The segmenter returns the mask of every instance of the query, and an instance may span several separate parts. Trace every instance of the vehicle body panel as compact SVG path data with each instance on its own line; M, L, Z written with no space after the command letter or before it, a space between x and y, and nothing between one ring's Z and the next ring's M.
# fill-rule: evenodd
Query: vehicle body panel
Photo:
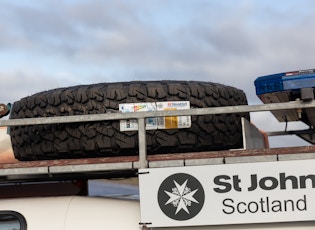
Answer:
M9 210L18 212L25 217L27 224L27 229L36 230L44 229L47 230L81 230L91 229L95 230L112 229L139 229L139 222L140 216L139 207L139 203L135 201L91 197L69 196L64 196L60 197L36 198L24 198L6 199L0 201L0 210Z
M128 200L99 197L61 196L63 197L33 198L25 198L5 199L0 201L0 210L10 210L18 212L24 216L27 222L27 229L34 230L84 230L88 229L99 230L109 229L122 230L138 230L142 228L139 224L140 218L140 209L139 202L135 200ZM275 229L279 230L284 229L296 230L301 229L315 229L315 222L296 222L294 223L283 223L232 225L216 226L183 227L163 228L153 228L151 229L172 230L189 230L193 229L200 230L212 230L216 229L225 230L237 230L244 229L248 230L261 229L261 230L268 229L268 230Z

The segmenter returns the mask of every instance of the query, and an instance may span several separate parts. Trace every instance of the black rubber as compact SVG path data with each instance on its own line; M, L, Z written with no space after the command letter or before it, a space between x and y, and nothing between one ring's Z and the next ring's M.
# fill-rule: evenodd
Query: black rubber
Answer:
M10 119L62 116L74 115L107 113L117 112L120 103L171 101L190 101L191 108L200 108L248 104L244 92L233 87L213 83L189 81L156 81L150 82L103 83L91 85L83 85L66 88L60 88L39 93L22 99L13 105ZM12 145L16 159L23 160L58 159L133 155L138 154L138 136L136 131L120 132L119 121L105 121L101 122L62 124L10 127ZM188 129L163 129L147 131L147 154L177 153L216 150L221 150L242 147L241 116L249 118L249 114L223 114L220 115L192 116L192 126Z

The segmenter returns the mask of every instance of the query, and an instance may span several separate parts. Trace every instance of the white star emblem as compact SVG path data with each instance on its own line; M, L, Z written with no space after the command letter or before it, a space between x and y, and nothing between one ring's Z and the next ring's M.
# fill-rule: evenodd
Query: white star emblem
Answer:
M186 213L190 214L188 209L187 206L191 206L192 202L200 204L199 203L193 196L198 190L199 189L195 189L193 192L188 186L187 188L187 180L181 185L179 185L174 179L174 183L176 187L172 188L172 192L164 191L169 197L169 200L164 204L166 205L172 203L174 207L177 207L175 214L176 215L179 211L183 209Z

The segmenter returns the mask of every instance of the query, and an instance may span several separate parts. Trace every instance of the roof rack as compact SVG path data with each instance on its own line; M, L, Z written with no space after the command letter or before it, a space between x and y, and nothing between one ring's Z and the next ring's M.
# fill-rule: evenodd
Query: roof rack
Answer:
M243 149L239 149L223 151L199 152L157 155L151 155L147 156L146 150L145 133L145 118L150 117L181 116L238 113L284 110L295 110L315 107L315 101L295 101L286 103L277 103L261 105L247 105L192 109L186 110L176 110L130 113L120 113L81 115L56 117L35 118L31 118L7 120L0 120L0 126L13 126L26 125L81 122L109 120L134 119L138 119L138 132L139 144L139 156L130 156L99 158L73 159L32 161L0 164L0 183L34 181L65 180L80 179L125 177L128 176L136 176L138 169L143 168L187 166L198 165L266 161L315 158L315 146L277 148L271 149L267 146L265 135L254 126L244 119L242 119L243 134ZM311 139L314 133L314 129L308 130L301 130L286 132L271 132L266 134L270 136L274 135L295 134L302 133Z

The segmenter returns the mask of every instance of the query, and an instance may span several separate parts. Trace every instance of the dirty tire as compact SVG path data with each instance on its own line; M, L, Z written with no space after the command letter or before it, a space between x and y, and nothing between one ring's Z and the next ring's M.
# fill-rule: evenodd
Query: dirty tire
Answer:
M91 85L83 85L65 88L59 88L39 93L22 99L13 104L10 119L46 117L110 113L117 112L121 103L169 101L190 101L191 108L200 108L248 104L243 91L232 87L213 83L189 81L155 81L149 82L103 83ZM118 121L102 121L81 123L22 126L10 128L12 145L16 158L23 160L60 159L119 156L134 155L138 154L138 136L136 131L121 132ZM191 128L185 129L151 130L146 133L148 154L176 153L230 149L242 147L241 116L249 118L249 114L221 114L219 115L193 116Z

